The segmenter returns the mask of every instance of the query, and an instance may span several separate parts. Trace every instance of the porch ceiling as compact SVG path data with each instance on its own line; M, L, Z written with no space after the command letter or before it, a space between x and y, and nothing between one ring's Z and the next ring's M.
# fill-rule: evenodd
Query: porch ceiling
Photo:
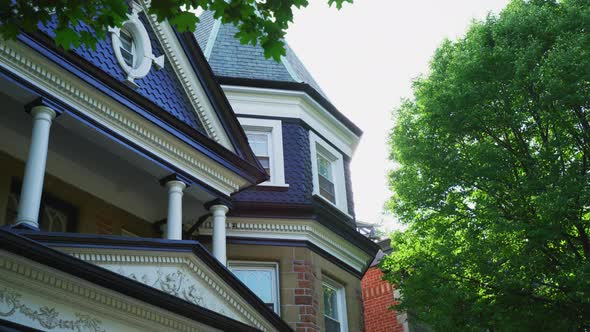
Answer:
M159 184L160 179L171 174L170 170L153 161L147 157L110 138L95 128L90 126L67 114L57 117L52 126L46 172L109 203L150 222L160 221L166 217L167 207L166 189ZM26 161L32 125L31 117L24 111L24 105L34 100L35 96L4 78L0 78L0 102L3 106L3 110L0 114L0 149L18 159ZM202 204L215 198L212 194L197 186L191 186L185 192L183 215L184 222L189 224L207 212Z

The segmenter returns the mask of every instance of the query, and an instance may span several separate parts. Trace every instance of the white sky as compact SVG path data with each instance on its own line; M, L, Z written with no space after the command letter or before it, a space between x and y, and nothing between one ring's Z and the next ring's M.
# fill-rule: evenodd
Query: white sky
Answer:
M387 160L387 137L392 124L392 112L399 104L402 97L410 97L412 80L427 71L429 61L435 49L446 38L454 39L462 36L473 19L482 19L491 11L497 13L506 6L508 0L355 0L353 5L346 4L341 11L327 7L327 0L310 0L310 5L296 13L294 21L287 34L287 41L337 108L359 126L365 132L354 156L352 166L355 207L358 220L373 223L382 223L388 230L399 227L392 216L383 216L383 206L389 196L386 177L386 171L390 164Z

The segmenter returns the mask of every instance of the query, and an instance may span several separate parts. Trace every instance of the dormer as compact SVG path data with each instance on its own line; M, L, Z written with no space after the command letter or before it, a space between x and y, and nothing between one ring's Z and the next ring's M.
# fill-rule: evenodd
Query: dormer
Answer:
M201 16L195 35L215 75L245 131L251 146L259 161L270 175L270 180L234 196L236 201L244 203L246 209L263 204L279 210L281 205L286 209L288 204L302 206L320 205L337 214L341 220L354 222L354 211L350 173L350 162L362 134L361 130L337 110L289 46L286 55L278 62L265 58L261 46L242 45L234 36L238 29L214 19L209 11Z

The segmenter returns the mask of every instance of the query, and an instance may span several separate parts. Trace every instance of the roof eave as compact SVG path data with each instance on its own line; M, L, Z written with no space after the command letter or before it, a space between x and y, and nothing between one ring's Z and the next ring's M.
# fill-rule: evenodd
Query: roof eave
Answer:
M240 78L220 76L216 76L218 83L222 85L230 85L281 90L291 90L304 92L324 108L347 128L353 133L359 137L363 136L363 131L355 124L343 114L327 99L318 92L318 91L308 84L303 82L295 82L277 81L257 79Z

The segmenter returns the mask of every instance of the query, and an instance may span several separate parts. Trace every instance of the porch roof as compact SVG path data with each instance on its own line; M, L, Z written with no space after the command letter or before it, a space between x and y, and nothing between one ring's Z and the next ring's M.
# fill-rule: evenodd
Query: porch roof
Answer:
M114 291L189 319L218 329L232 331L259 331L258 329L208 309L144 284L140 282L77 258L62 251L50 247L101 248L139 250L166 251L184 253L190 253L198 257L208 268L212 270L260 315L271 326L277 331L293 331L290 327L228 270L220 263L199 243L195 241L175 241L147 238L131 238L85 234L61 233L49 233L32 231L7 226L0 228L0 249L84 280L98 286Z

